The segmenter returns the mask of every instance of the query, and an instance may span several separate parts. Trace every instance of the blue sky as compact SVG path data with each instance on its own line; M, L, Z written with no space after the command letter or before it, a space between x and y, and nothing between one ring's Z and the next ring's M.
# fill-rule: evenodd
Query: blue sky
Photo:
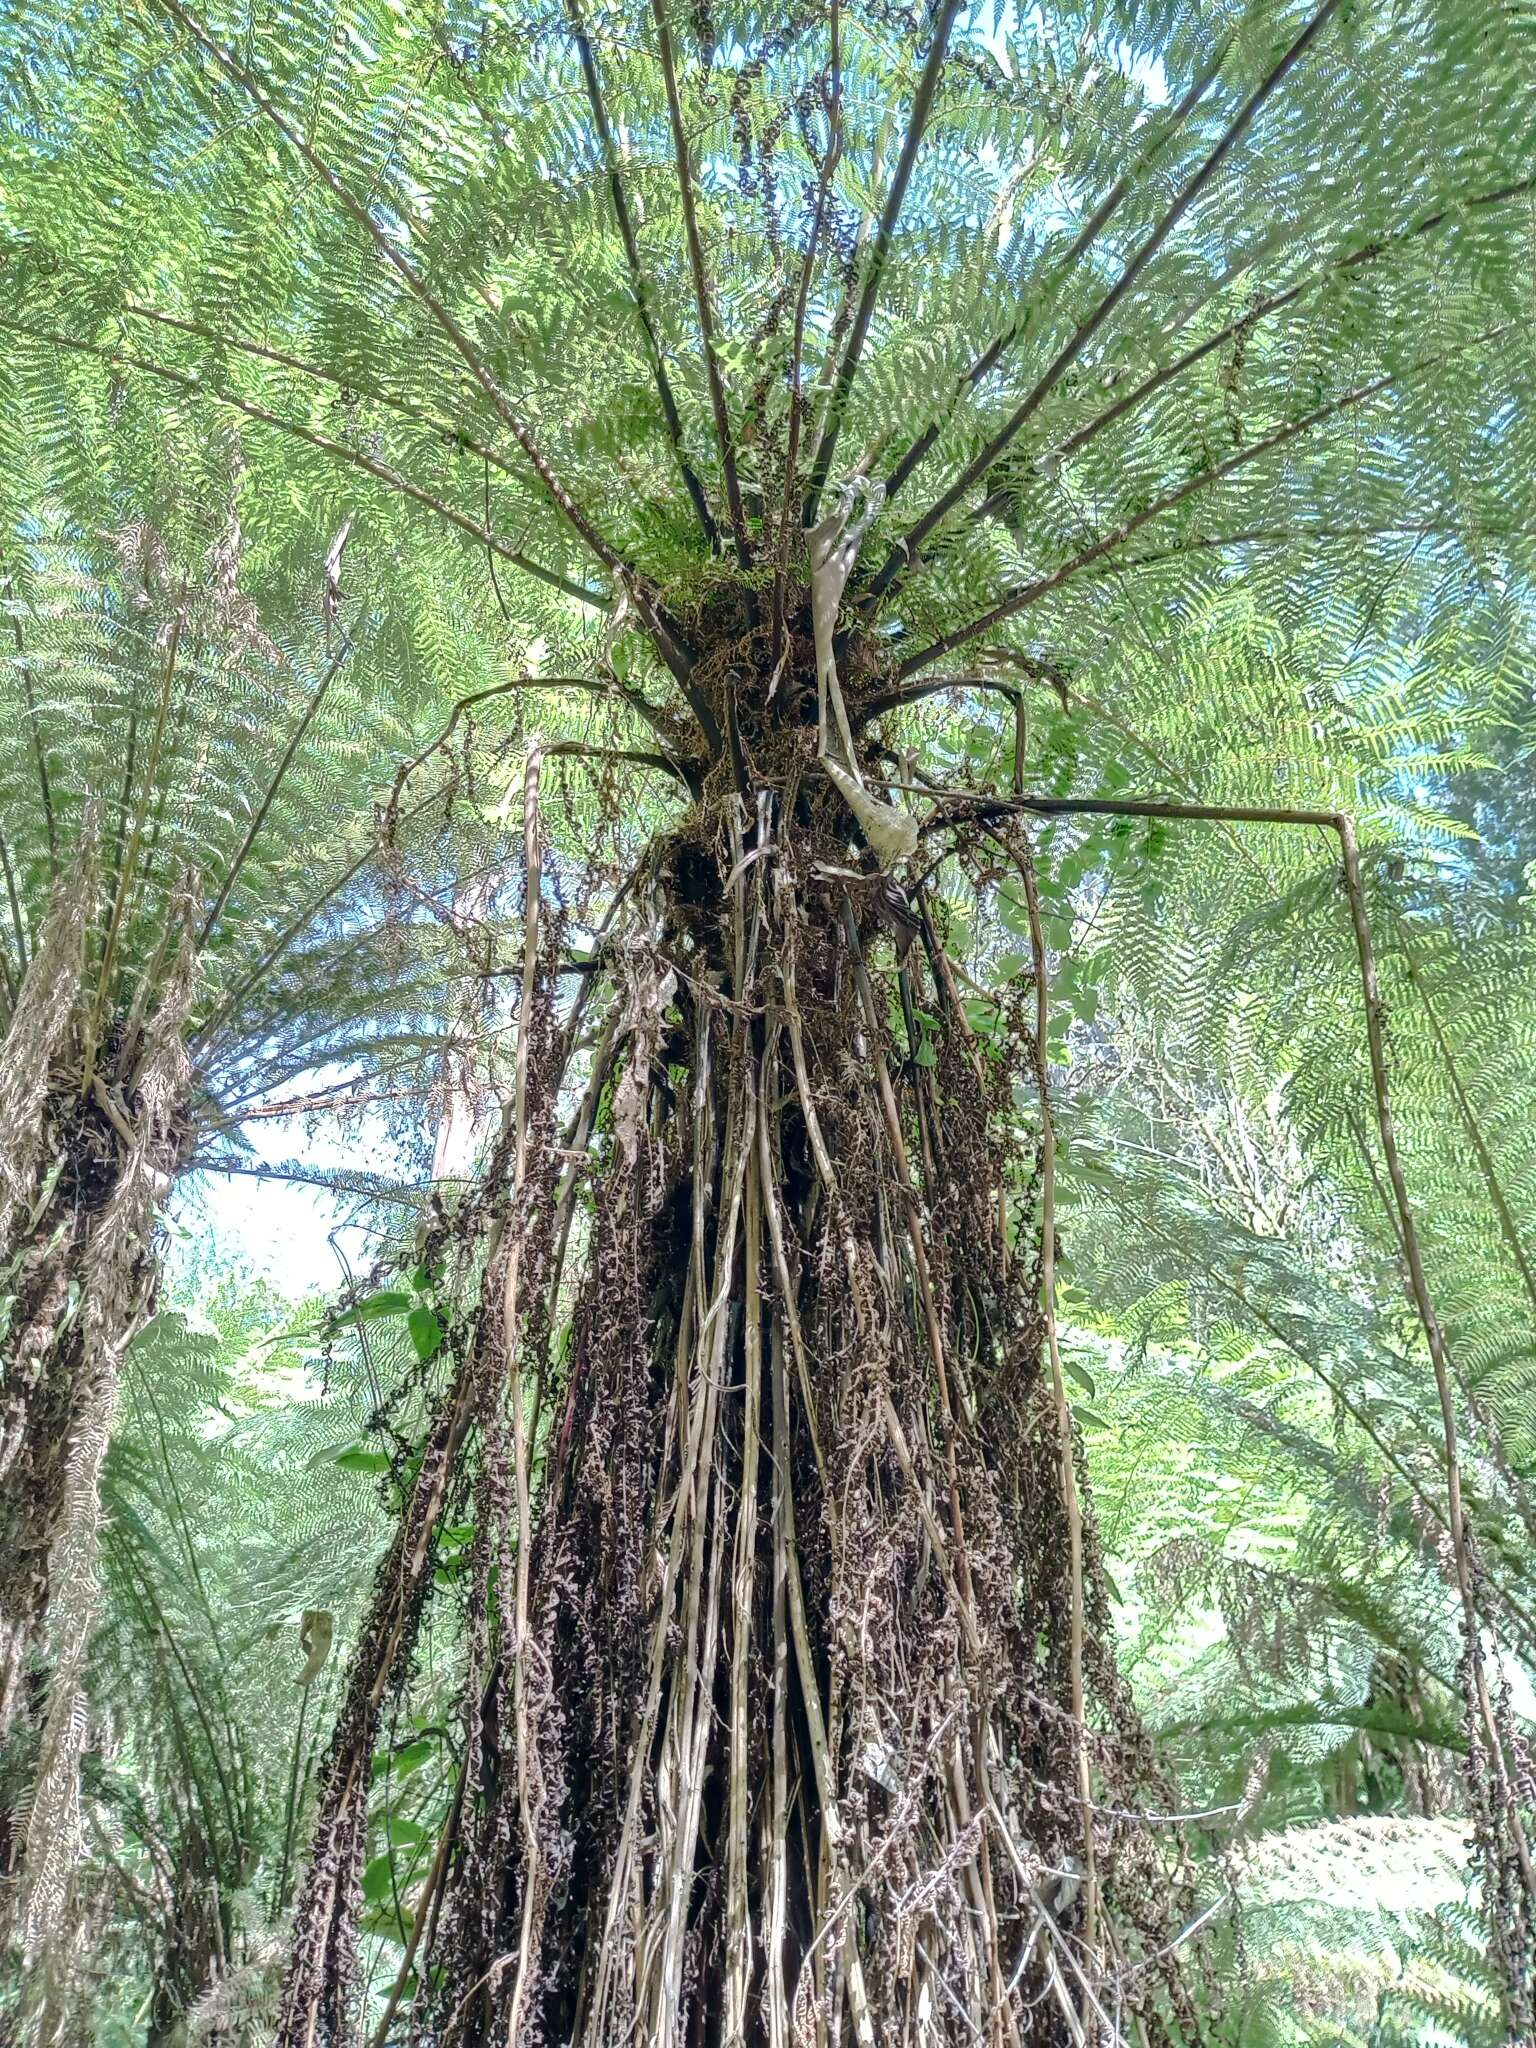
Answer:
M293 1299L315 1291L335 1295L346 1283L348 1267L355 1276L366 1271L377 1252L377 1226L367 1221L367 1205L359 1197L286 1181L200 1171L183 1178L170 1207L168 1265L173 1293L179 1298L196 1291L197 1275L211 1263L246 1270ZM318 1176L387 1171L394 1162L392 1144L381 1119L365 1112L342 1128L337 1121L317 1136L307 1135L299 1123L267 1118L246 1127L253 1149L251 1165L293 1166Z

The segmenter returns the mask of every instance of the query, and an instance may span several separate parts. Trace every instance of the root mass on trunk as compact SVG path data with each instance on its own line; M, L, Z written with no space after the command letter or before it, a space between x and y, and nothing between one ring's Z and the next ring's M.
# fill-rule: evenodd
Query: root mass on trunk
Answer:
M406 1680L448 1501L470 1499L474 1529L461 1701L466 1749L444 1836L412 1918L410 2000L394 1999L380 2037L450 2043L840 2044L1113 2040L1190 2025L1166 1949L1180 1886L1131 1812L1157 1776L1114 1665L1095 1544L1070 1487L1071 1424L1049 1366L1042 1225L1045 1062L1035 984L968 1006L927 893L880 872L838 787L820 770L808 631L793 679L700 663L735 756L700 770L701 798L651 852L601 953L610 1009L572 1128L568 1067L576 1026L557 998L561 933L541 911L537 757L526 788L528 939L516 1103L460 1232L489 1245L477 1306L449 1336L451 1364L379 1579L325 1774L279 2033L285 2048L345 2039L358 1989L355 1927L372 1755L387 1694ZM861 667L845 661L856 720Z

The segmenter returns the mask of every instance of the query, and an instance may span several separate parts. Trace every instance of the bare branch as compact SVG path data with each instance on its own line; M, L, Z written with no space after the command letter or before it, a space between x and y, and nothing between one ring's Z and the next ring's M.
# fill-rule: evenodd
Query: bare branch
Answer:
M546 759L573 758L641 767L668 775L679 781L696 798L700 792L698 773L672 754L638 749L600 747L572 740L545 742L543 750Z
M446 747L464 715L480 704L522 690L574 690L614 699L638 714L666 744L671 735L656 708L638 692L597 678L524 676L471 693L453 704L448 720L437 736L398 769L385 811L386 822L393 819L408 780L426 761ZM670 752L630 757L663 766L692 788L697 775ZM546 743L544 753L592 751L576 743Z
M889 712L952 690L970 689L994 692L1015 703L1021 694L1020 686L1000 676L981 674L931 676L918 683L895 687L858 702L853 711L856 722L862 726ZM1068 686L1060 671L1050 663L1027 661L1026 672L1036 680L1048 683L1061 700L1064 711L1068 707Z

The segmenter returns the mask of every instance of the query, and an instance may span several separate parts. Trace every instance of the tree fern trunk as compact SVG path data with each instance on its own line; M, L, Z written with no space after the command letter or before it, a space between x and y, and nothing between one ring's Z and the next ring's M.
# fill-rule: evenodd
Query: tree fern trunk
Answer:
M88 1359L82 1305L93 1240L118 1187L122 1145L105 1118L69 1098L61 1105L72 1128L66 1137L51 1114L44 1145L56 1173L53 1194L24 1238L4 1248L15 1292L4 1350L4 1410L0 1417L0 1726L8 1726L22 1699L24 1671L30 1651L42 1641L54 1575L50 1557L82 1455L90 1464L90 1451L78 1442L80 1418L102 1397L100 1361ZM129 1322L136 1327L143 1307L129 1308ZM131 1287L143 1300L143 1281Z
M1043 1359L1037 1037L1031 989L975 1029L920 893L911 904L874 868L849 874L849 817L831 782L793 769L749 804L723 797L654 850L616 979L617 1038L564 1366L553 1370L550 1337L563 1312L564 1154L554 1143L559 1041L547 972L528 975L526 1089L491 1171L513 1183L474 1322L385 1563L328 1769L279 2033L286 2048L346 2037L370 1760L385 1691L405 1677L459 1446L472 1445L476 1534L464 1691L469 1754L422 1946L415 2028L433 2042L936 2043L1094 2037L1117 1975L1127 1996L1153 2004L1155 1970L1125 1968L1163 1938L1169 1887L1140 1833L1115 1816L1153 1776L1114 1667L1090 1534L1085 1583L1075 1588L1060 1404ZM1095 1706L1090 1730L1071 1713L1080 1659ZM1099 1805L1083 1805L1083 1742Z
M10 1165L1 1254L10 1301L0 1356L0 1735L20 1740L23 1712L36 1738L28 1792L9 1824L14 1883L12 1932L27 1982L25 2005L35 2039L52 2039L67 1995L70 1890L78 1853L78 1765L85 1732L83 1670L100 1600L97 1567L100 1477L127 1349L152 1309L156 1277L153 1240L160 1209L184 1150L191 1074L182 1038L191 994L193 954L184 947L148 1021L119 1032L92 1088L82 1086L88 1030L79 969L89 893L89 851L57 892L49 929L28 969L8 1041L3 1121ZM38 1652L37 1685L27 1675Z
M56 883L44 929L24 976L0 1064L0 1285L8 1299L0 1348L0 1737L6 1732L18 1706L25 1658L46 1602L46 1549L59 1504L69 1389L79 1379L78 1328L71 1329L71 1275L77 1301L87 1233L80 1171L66 1179L57 1115L64 1106L83 1136L89 1109L55 1087L55 1070L67 1070L78 1041L77 1021L95 849L87 832L71 870ZM115 1168L93 1177L91 1212L110 1194Z

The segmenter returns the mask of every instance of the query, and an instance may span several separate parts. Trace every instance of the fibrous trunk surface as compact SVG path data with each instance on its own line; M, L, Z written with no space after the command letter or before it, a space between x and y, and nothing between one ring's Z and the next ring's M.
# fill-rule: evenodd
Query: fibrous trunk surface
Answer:
M529 918L517 1101L479 1192L457 1229L490 1242L479 1308L449 1337L454 1373L415 1459L328 1763L279 2034L293 2048L347 2038L357 1991L355 1928L371 1760L386 1697L406 1679L447 1503L472 1497L475 1532L462 1705L467 1749L443 1840L412 1918L410 1998L390 2004L391 2037L445 2043L932 2043L1111 2038L1114 2011L1179 2012L1151 1954L1166 1937L1169 1882L1125 1810L1152 1775L1113 1667L1092 1533L1079 1516L1066 1407L1051 1373L1043 1290L1044 1059L1035 984L998 1004L967 1004L923 888L883 873L840 788L814 761L815 728L781 708L737 750L759 773L702 801L650 852L601 951L612 1001L573 1123L559 1095L577 1023L556 994L564 936L540 910L536 761L526 790ZM1029 870L1022 839L1000 853Z
M8 1298L0 1338L0 1759L4 1765L0 1930L24 1979L22 2014L30 2040L51 2041L65 2022L73 1930L68 1909L79 1844L79 1760L85 1734L84 1672L99 1605L98 1554L101 1474L127 1349L153 1307L157 1270L153 1240L160 1209L185 1150L190 1069L182 1038L192 991L192 955L184 948L151 1015L135 1014L92 1059L90 1006L81 991L83 951L91 894L92 841L87 833L72 871L61 876L3 1048L0 1082L0 1291Z
M51 1096L42 1113L54 1183L37 1212L6 1248L14 1295L4 1347L4 1400L0 1429L0 1727L8 1724L22 1702L28 1655L41 1639L57 1571L51 1556L82 1449L88 1410L101 1403L101 1360L88 1358L81 1297L93 1239L119 1183L121 1144L105 1118L67 1092ZM130 1276L130 1292L142 1298L147 1275ZM136 1301L128 1322L138 1321Z

